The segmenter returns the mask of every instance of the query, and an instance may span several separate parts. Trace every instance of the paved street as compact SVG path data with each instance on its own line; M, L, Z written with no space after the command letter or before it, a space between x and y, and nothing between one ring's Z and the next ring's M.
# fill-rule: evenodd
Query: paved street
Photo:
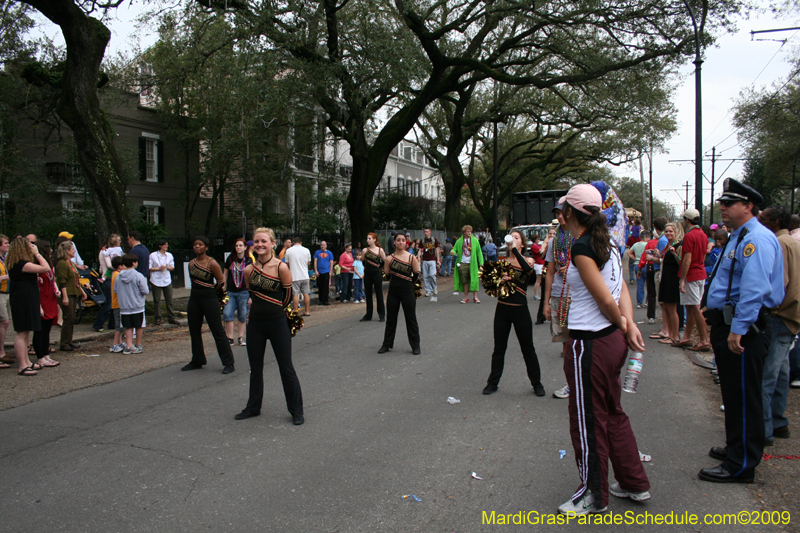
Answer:
M268 348L263 415L242 422L232 419L246 404L248 377L245 348L236 347L237 372L223 377L218 357L212 353L206 369L186 373L172 366L0 412L0 531L371 531L468 532L503 530L503 526L482 524L482 513L553 513L579 486L568 429L567 402L549 396L564 383L560 346L549 342L548 326L535 326L535 340L548 397L534 397L513 333L500 390L490 397L481 394L489 369L495 300L484 295L481 304L460 305L460 297L447 290L435 304L421 298L416 305L422 336L422 356L412 356L401 317L394 351L378 356L384 324L358 322L358 315L303 330L293 341L294 361L303 390L306 424L294 427L286 409L276 365ZM649 342L638 394L623 396L641 450L654 458L645 466L652 484L652 500L644 505L612 497L608 508L615 513L734 513L762 508L746 486L720 486L698 481L697 470L718 464L706 455L710 446L725 444L717 389L708 388L707 371L688 363L682 351ZM650 527L655 531L774 531L774 526L695 526ZM587 528L574 523L567 526L510 526L517 530L579 531ZM604 526L609 531L642 531L644 526ZM448 395L462 400L458 405L447 404ZM644 324L645 335L657 329Z

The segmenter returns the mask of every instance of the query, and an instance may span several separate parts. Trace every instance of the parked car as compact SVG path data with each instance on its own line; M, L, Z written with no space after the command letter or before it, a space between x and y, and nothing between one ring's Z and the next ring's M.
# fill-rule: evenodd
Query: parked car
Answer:
M531 242L531 235L536 234L541 241L546 238L549 230L553 227L551 224L532 224L513 227L508 233L509 234L513 231L517 231L521 232L525 239L525 255L529 255L529 249ZM502 246L498 247L498 259L503 258L507 258L509 254L507 246L503 240Z

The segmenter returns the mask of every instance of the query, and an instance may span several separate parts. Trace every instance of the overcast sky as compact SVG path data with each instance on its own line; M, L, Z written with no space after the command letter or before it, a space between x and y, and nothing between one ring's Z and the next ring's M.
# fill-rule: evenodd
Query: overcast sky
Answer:
M712 147L716 146L719 159L742 158L737 133L731 123L733 105L741 91L749 87L770 87L779 80L785 80L790 70L788 60L800 41L798 30L758 35L751 39L750 31L782 28L800 25L797 19L777 20L770 16L761 16L738 22L738 33L721 36L714 47L705 51L702 74L703 92L703 150L709 159ZM689 64L682 71L682 82L675 96L675 105L678 111L678 131L666 145L668 154L655 154L653 165L654 195L682 210L685 197L682 185L688 180L690 184L689 205L694 203L694 166L692 162L670 163L669 160L694 160L694 64ZM118 7L114 18L105 22L113 30L108 56L132 49L137 42L144 48L154 42L154 36L145 32L135 32L133 19L142 11L143 1L133 1ZM719 161L716 166L716 177L741 177L743 167L741 162ZM628 165L613 169L616 174L639 179L638 166ZM42 31L60 41L60 33L49 22L39 17ZM703 198L706 204L710 194L710 185L706 183ZM708 178L711 174L711 162L705 162L704 173ZM721 184L715 186L715 197L719 195ZM647 177L647 161L645 157L645 177ZM785 44L775 40L788 40Z

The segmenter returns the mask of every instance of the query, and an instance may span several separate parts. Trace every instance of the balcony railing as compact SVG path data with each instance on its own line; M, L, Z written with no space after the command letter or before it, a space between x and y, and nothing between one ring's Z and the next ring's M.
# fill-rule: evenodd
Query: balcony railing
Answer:
M79 164L65 163L46 163L46 177L49 183L58 186L83 186L82 170Z

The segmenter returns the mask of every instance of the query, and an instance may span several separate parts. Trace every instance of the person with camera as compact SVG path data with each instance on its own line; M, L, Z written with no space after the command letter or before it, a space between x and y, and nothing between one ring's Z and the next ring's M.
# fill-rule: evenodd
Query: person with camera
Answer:
M733 232L713 270L707 288L704 317L711 328L710 340L716 359L725 414L726 447L712 447L708 455L723 462L716 467L702 469L697 476L702 480L721 483L753 483L756 468L762 457L765 439L765 425L763 419L762 381L764 362L769 347L772 327L767 311L780 305L785 295L782 254L777 238L771 231L759 223L756 217L764 198L755 189L729 178L724 181L724 192L718 199L722 219Z

